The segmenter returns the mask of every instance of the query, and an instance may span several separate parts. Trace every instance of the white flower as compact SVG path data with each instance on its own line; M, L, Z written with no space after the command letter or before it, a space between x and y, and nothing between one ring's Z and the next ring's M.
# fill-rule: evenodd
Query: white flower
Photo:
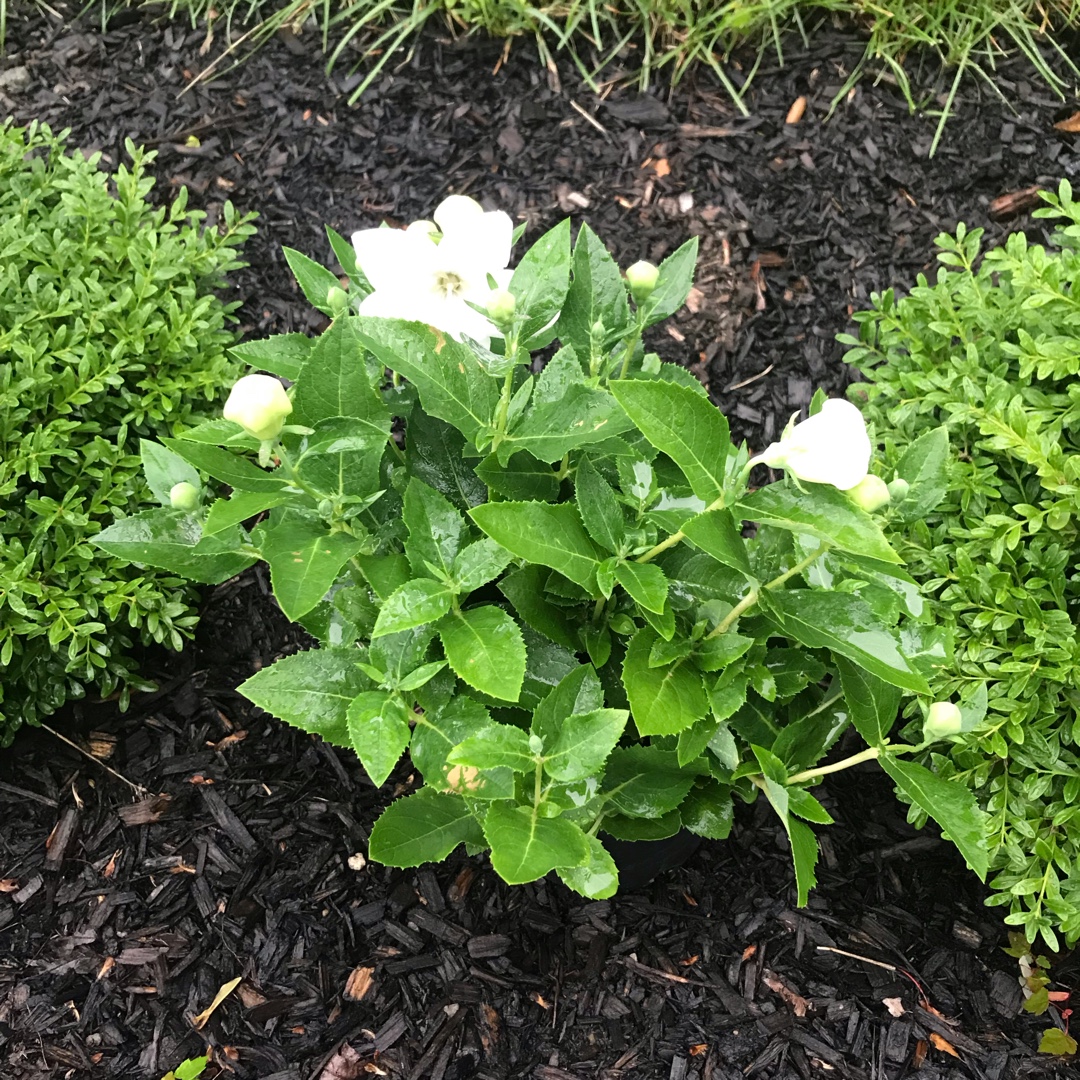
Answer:
M891 495L889 486L879 477L868 473L860 482L847 491L848 497L859 507L870 514L890 503Z
M928 739L939 739L958 734L963 730L963 719L961 711L955 704L945 701L938 701L930 704L923 729L924 737Z
M272 376L259 374L249 374L241 378L234 384L223 410L223 416L239 425L250 435L264 442L276 438L283 428L285 419L292 411L293 407L281 382Z
M855 405L843 399L827 399L817 413L800 423L787 426L779 441L772 444L753 462L784 469L803 481L833 485L842 490L853 488L866 477L872 449L862 415Z
M381 228L357 231L352 238L358 264L375 290L361 302L358 314L423 322L459 340L466 336L487 347L496 330L489 319L469 306L469 301L485 308L491 293L489 274L500 289L508 285L511 274L508 269L514 224L504 211L485 212L478 202L465 196L453 195L442 201L433 214L434 222L416 221L405 230Z

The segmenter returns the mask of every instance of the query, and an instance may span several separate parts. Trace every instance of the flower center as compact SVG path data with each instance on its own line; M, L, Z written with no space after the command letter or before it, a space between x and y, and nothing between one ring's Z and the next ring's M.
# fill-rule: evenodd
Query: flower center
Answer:
M447 297L452 297L461 294L465 288L465 282L459 274L450 270L441 270L436 273L435 279L436 291Z

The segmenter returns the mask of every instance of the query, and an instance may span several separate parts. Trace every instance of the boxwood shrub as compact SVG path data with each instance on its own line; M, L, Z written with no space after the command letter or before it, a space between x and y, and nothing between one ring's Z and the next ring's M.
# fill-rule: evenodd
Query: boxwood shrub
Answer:
M154 155L126 145L132 162L110 176L99 168L100 157L67 150L65 132L56 136L45 126L0 124L0 667L0 745L9 742L19 723L38 720L92 688L99 694L126 693L139 681L129 652L135 642L161 642L177 649L195 621L190 594L179 580L113 559L88 543L88 537L151 498L140 471L139 438L171 433L206 413L236 372L225 351L236 339L229 327L235 305L216 296L253 226L226 203L219 228L204 228L204 213L187 209L186 189L166 208L154 208L146 199L154 182L145 172Z
M938 772L972 788L987 811L995 892L987 902L1007 908L1006 921L1055 946L1061 933L1069 945L1080 938L1080 637L1080 581L1076 568L1080 545L1080 205L1065 181L1037 216L1058 218L1048 249L1015 232L1002 247L981 252L982 230L962 228L938 238L940 268L933 286L923 276L903 300L890 291L872 298L873 309L857 315L861 333L846 357L871 380L852 389L854 397L868 396L867 411L892 463L916 437L938 425L947 424L951 448L951 490L939 508L909 532L897 529L892 538L954 634L955 661L938 672L935 695L974 701L986 694L986 718L931 759Z

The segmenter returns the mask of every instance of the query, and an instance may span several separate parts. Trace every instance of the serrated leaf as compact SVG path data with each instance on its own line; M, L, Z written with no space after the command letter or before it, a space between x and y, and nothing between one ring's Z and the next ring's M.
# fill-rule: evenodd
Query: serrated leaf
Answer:
M595 671L590 665L579 665L563 676L558 683L538 704L534 710L530 731L541 738L546 746L553 745L558 738L563 722L572 715L589 713L602 708L604 704L603 688Z
M499 799L512 797L514 790L513 772L506 768L484 771L453 766L448 761L449 752L457 745L486 728L492 722L487 708L464 694L458 694L440 708L417 716L410 751L410 759L423 775L426 782L437 790L450 791L479 799Z
M561 782L579 780L598 772L623 733L629 714L626 710L599 708L589 712L572 715L564 719L553 745L544 745L544 770L551 778Z
M328 742L345 747L351 746L347 723L347 709L358 694L370 688L371 682L356 665L363 657L362 652L351 648L320 648L306 651L282 658L253 675L238 687L239 691L257 706L286 723L318 735Z
M718 509L703 513L684 523L681 528L689 540L703 551L721 563L739 571L749 577L753 576L745 542L730 510Z
M487 503L470 511L470 515L483 531L516 556L552 568L584 588L593 596L596 592L596 570L600 561L600 553L586 533L577 510L572 504L550 504L534 502Z
M654 447L672 459L684 474L694 494L708 505L723 497L726 459L731 445L727 420L709 401L687 387L672 383L637 380L623 380L610 383L611 392L630 418Z
M605 813L601 827L601 831L618 840L632 841L645 840L661 840L675 835L683 827L679 809L674 809L658 818L641 818L629 817L619 814Z
M592 326L598 321L602 322L609 340L616 337L630 324L630 315L625 286L617 264L601 241L587 223L583 223L577 235L573 255L573 279L559 318L558 333L560 340L573 342L585 350L589 348Z
M293 382L297 380L303 364L315 343L315 339L299 333L285 333L265 338L246 341L230 348L229 352L234 358L243 362L255 369L265 371Z
M626 532L624 516L613 489L594 467L588 457L582 457L578 464L575 477L575 499L585 527L594 541L607 551L615 553L621 550Z
M728 838L734 823L734 809L730 789L710 779L705 785L697 785L689 793L680 807L681 823L689 831L708 839L723 840Z
M305 297L312 306L328 316L334 314L327 299L330 288L340 288L340 282L334 274L304 254L284 245L282 251Z
M532 775L536 770L537 758L530 748L529 734L521 729L507 724L489 723L480 731L464 740L450 751L447 759L449 763L475 767L481 769L509 768L513 771Z
M884 752L877 761L904 795L939 824L944 836L955 844L972 870L984 882L989 868L989 858L986 835L987 822L986 815L979 807L972 792L960 782L944 779L917 763L899 760Z
M395 591L411 579L411 571L407 556L396 553L382 556L359 554L355 557L355 561L372 590L378 598L385 601Z
M818 824L833 824L833 818L817 799L806 789L794 786L788 786L789 809L790 813L810 822Z
M197 489L201 488L202 482L198 472L190 463L178 454L149 439L140 439L139 443L143 472L149 487L161 505L171 509L170 491L174 485L183 482L189 483Z
M564 219L537 240L522 257L511 278L508 288L517 300L517 313L522 322L519 333L523 342L549 323L562 309L567 294L571 261L569 219Z
M438 567L444 574L450 575L456 557L469 538L465 521L459 512L445 497L422 481L411 478L405 492L403 518L408 531L408 538L405 543L405 551L415 575L429 574L428 564Z
M784 482L766 486L741 499L734 509L736 514L760 524L795 532L808 534L841 550L873 558L885 563L897 564L902 561L889 544L875 519L855 505L844 493L829 485L806 484L804 493Z
M369 842L368 855L373 861L401 868L408 868L443 860L461 843L484 847L484 833L465 800L458 795L438 793L431 788L424 788L414 794L391 803L374 825Z
M460 593L468 593L480 587L499 576L513 558L511 553L489 537L484 537L461 549L455 558L451 571L451 576Z
M599 839L594 836L586 836L589 853L587 861L581 867L563 867L557 868L558 875L567 887L585 897L596 900L609 898L617 892L619 883L618 869L613 859Z
M520 629L507 613L492 605L453 612L440 623L438 628L447 660L454 671L464 682L485 694L502 700L515 702L519 699L526 666L526 648Z
M466 444L464 437L451 425L426 412L417 404L410 413L406 427L406 448L408 472L444 496L460 511L464 512L488 499L486 483L463 457Z
M547 568L537 565L527 565L503 577L498 583L498 587L525 624L551 641L575 653L581 648L578 632L562 609L544 599L543 583L551 574Z
M713 716L707 716L679 733L676 750L678 764L683 767L698 758L707 748L718 730L719 722Z
M616 580L637 603L647 610L657 614L663 614L667 600L668 586L667 578L659 567L651 563L621 562L616 564L614 572Z
M622 669L622 681L626 691L635 725L641 736L676 734L706 716L709 706L700 674L684 659L663 667L649 667L649 655L657 636L653 630L643 628L636 633L628 646Z
M288 485L283 476L262 470L252 462L230 451L217 446L180 439L163 438L162 443L192 464L198 469L238 490L260 492L279 492Z
M560 400L530 407L498 448L499 460L504 463L512 460L512 455L523 449L542 462L556 463L567 453L579 447L601 442L628 430L631 425L613 397L604 390L581 384L571 386Z
M608 806L627 817L659 818L680 806L695 781L697 772L679 767L674 752L664 751L652 746L632 745L615 748L609 756L602 787Z
M229 498L217 500L211 504L202 528L204 536L215 535L234 527L266 510L287 502L288 496L281 493L233 492Z
M810 890L817 884L815 870L819 852L818 843L814 831L803 822L789 818L786 824L790 843L796 878L797 894L797 906L802 907L807 904Z
M698 251L698 239L695 235L660 263L657 286L642 306L646 326L650 326L678 311L686 301L692 286Z
M316 606L334 583L343 565L362 548L364 542L344 532L330 532L325 522L312 511L286 508L275 524L265 529L261 535L261 552L270 568L273 591L283 613L291 620L296 620Z
M409 723L410 713L397 697L384 691L369 691L359 694L349 705L346 716L350 742L372 782L378 787L384 784L403 753L408 748L411 732Z
M437 621L449 611L454 597L454 593L441 583L429 578L421 578L405 583L385 600L379 613L372 635L373 640L386 635Z
M897 475L908 482L909 489L904 499L890 505L891 509L904 522L921 520L937 507L948 491L949 440L947 427L942 426L923 433L909 445L897 465Z
M850 594L820 590L799 589L773 593L769 607L779 615L778 623L782 632L810 648L826 648L856 663L888 683L916 693L929 693L929 688L923 676L913 668L900 652L892 629L879 621L865 601Z
M584 865L590 857L590 849L584 833L579 827L565 818L543 818L531 807L520 807L504 802L495 802L488 810L484 823L484 833L491 850L492 868L509 884L524 884L538 879L557 867L566 868Z
M879 746L884 743L896 722L903 693L899 688L886 682L849 660L839 657L836 661L844 697L850 713L851 722L862 737L871 746Z

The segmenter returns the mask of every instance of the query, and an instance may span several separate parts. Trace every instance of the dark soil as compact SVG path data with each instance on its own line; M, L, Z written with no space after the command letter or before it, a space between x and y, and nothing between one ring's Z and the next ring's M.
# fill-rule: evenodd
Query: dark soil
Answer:
M853 1080L1074 1075L1072 1068L1033 1053L1048 1019L1022 1015L1015 962L1001 953L1005 929L949 845L913 829L875 772L837 777L825 788L838 824L823 831L820 883L807 909L795 912L792 874L780 831L762 807L746 809L731 842L705 844L684 867L616 901L588 904L553 881L507 889L480 858L405 873L363 863L369 826L387 800L412 782L406 771L377 792L352 758L255 711L233 688L257 667L301 646L253 571L210 595L196 649L149 663L162 688L121 716L106 702L56 718L54 726L93 748L103 763L91 762L45 731L23 731L0 765L0 1078L152 1078L210 1044L218 1067L246 1080L355 1080L359 1077L724 1080L838 1075ZM521 44L493 76L501 45L423 38L407 66L383 77L356 110L344 104L352 78L323 75L314 33L275 42L240 70L176 96L199 67L205 31L135 22L105 32L17 3L9 20L9 48L0 111L72 129L72 143L120 162L124 138L157 145L160 196L185 183L214 220L225 197L263 216L235 290L248 333L321 328L287 275L281 244L327 260L324 222L340 230L424 216L445 193L466 192L529 221L531 237L566 213L592 223L623 263L662 256L695 232L704 245L693 308L657 331L654 347L691 365L753 446L767 443L819 385L836 393L852 378L834 338L873 292L933 267L932 236L962 219L999 239L1014 227L1042 233L1029 216L990 220L992 199L1080 172L1080 138L1052 129L1077 103L1057 103L1019 60L1002 63L995 80L1010 108L976 80L966 83L936 158L927 158L934 121L911 115L893 87L865 82L826 120L827 107L863 48L852 34L826 29L784 65L758 72L742 119L706 78L654 97L615 90L602 102L562 68L558 85ZM197 1033L190 1022L233 979L243 979ZM806 118L788 126L788 108L806 94ZM1067 960L1054 973L1068 986Z

